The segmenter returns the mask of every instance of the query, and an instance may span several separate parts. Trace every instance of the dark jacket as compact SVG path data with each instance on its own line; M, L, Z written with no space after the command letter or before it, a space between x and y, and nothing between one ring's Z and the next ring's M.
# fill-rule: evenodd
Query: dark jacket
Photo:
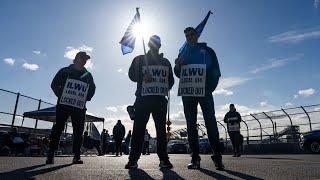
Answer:
M221 74L217 57L213 49L209 47L208 47L206 43L199 43L194 46L186 45L187 46L184 50L184 51L179 54L179 57L183 59L183 64L187 65L188 64L206 64L206 95L212 94L212 93L216 88L218 84L219 79L221 76ZM174 68L174 72L177 77L180 78L180 75L181 69L176 66Z
M125 139L125 143L129 143L131 139L131 136L133 135L129 134L128 134Z
M233 125L233 124L238 123L240 123L242 119L241 120L241 115L236 111L230 111L225 115L224 120L224 122L227 123L228 128L229 130L229 123Z
M95 92L96 87L92 76L90 72L89 72L84 68L83 70L79 70L75 69L73 64L70 65L70 66L62 68L58 72L55 76L51 84L51 87L53 91L58 98L58 103L56 104L59 104L61 96L62 96L63 89L65 85L67 79L69 78L82 81L83 82L85 82L89 84L89 88L87 96L87 101L90 101L93 96Z
M114 126L113 131L113 139L116 141L122 141L125 135L125 127L122 125L124 124L118 123Z
M129 69L129 74L128 72L129 77L133 82L137 82L137 87L135 95L138 97L142 96L141 95L141 91L143 79L143 76L142 67L146 65L145 60L145 56L144 55L140 55L140 56L135 57ZM169 89L171 89L174 83L174 81L172 69L171 65L168 59L164 58L162 53L160 54L154 54L150 52L152 51L148 51L147 56L148 65L161 65L169 67L169 75L168 79L169 85Z

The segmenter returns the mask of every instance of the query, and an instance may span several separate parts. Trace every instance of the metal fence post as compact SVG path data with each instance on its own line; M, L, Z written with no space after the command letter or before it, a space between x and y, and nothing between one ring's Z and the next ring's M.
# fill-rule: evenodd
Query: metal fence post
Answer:
M270 120L272 124L273 131L273 135L275 138L276 134L274 124L274 123L271 117L264 112L263 113L269 120L270 118Z
M247 123L245 121L241 120L246 126L247 128L247 144L249 144L249 131Z
M40 98L38 105L38 110L39 112L40 108L42 100ZM35 125L35 129L37 129L38 119L37 117Z
M254 114L250 114L256 121L257 119L258 124L259 122L260 130L260 137L262 143L262 127L260 121L254 116L252 115Z
M13 115L12 121L12 125L10 126L14 126L14 125L16 114L17 109L20 95L20 93L17 93L16 101Z
M293 125L292 120L288 113L283 109L281 109L286 115L289 119L290 120L291 128Z
M310 129L311 132L312 130L312 126L310 117L306 110L302 107L304 106L300 106L303 110L307 116L309 121Z
M227 148L227 129L221 122L217 121L225 130L225 142Z

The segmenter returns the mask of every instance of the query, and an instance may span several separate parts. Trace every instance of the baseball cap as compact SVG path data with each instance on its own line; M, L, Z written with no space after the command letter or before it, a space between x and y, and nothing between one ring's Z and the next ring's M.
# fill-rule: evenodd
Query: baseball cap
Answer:
M150 37L149 42L150 42L156 45L161 46L161 40L159 36L155 35L154 35Z
M75 59L79 59L78 58L82 59L86 59L87 60L91 58L90 56L85 53L87 52L81 51L76 54Z

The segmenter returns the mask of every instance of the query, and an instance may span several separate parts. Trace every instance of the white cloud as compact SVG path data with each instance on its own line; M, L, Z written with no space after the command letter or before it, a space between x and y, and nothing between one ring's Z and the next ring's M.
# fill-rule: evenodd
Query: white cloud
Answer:
M222 78L219 82L217 89L217 90L220 89L226 89L236 86L241 85L245 83L249 80L250 80L249 78L239 77L230 77L226 78Z
M233 91L227 89L229 89L229 88L241 85L247 82L251 78L239 77L230 77L226 78L223 78L220 80L218 85L216 89L213 93L213 95L220 95L229 96L233 95Z
M22 65L23 68L31 71L35 71L40 67L36 64L33 64L25 63Z
M320 0L314 0L314 7L317 8L320 6Z
M117 113L115 112L123 113L127 114L127 106L129 106L129 104L126 104L122 105L112 106L108 106L105 108L109 111L113 111L111 112Z
M314 30L304 31L305 32L290 31L275 35L269 38L269 42L274 43L297 43L302 41L316 39L320 39L320 30L312 29Z
M295 99L299 97L299 95L295 94L294 97Z
M293 104L289 102L288 102L284 105L287 106L293 106Z
M46 53L44 53L38 50L34 50L33 53L39 56L46 56Z
M64 54L64 57L68 59L72 60L74 59L76 54L80 51L84 51L88 53L89 54L93 52L93 48L85 45L83 45L81 46L76 48L71 46L66 47L66 50Z
M254 74L264 71L275 68L283 66L287 64L289 60L290 59L272 59L270 64L266 64L262 66L250 71L250 72Z
M298 93L300 96L307 97L312 95L316 93L316 91L312 88L308 88L310 89L299 90Z
M111 106L109 106L105 108L109 111L116 112L118 111L117 107Z
M250 71L250 73L254 74L258 73L272 69L281 67L286 65L292 61L295 61L301 59L303 56L303 54L295 54L297 55L287 58L274 58L270 59L268 64L265 64L260 67L258 67Z
M121 69L118 69L119 74L120 73L124 70L120 68Z
M263 106L261 107L266 106L269 104L267 102L263 101L264 102L260 102L260 106Z
M35 54L38 55L42 54L41 53L41 51L38 51L36 50L32 52Z
M220 95L229 96L233 95L233 91L228 90L224 89L218 89L214 91L213 94L214 95Z
M7 58L3 59L4 63L9 65L13 66L15 62L15 59L11 58Z

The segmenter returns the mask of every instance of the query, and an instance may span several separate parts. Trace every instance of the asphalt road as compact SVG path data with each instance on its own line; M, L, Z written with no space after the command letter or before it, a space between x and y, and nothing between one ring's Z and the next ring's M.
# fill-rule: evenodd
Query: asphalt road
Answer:
M201 170L189 170L185 167L190 160L189 155L170 155L170 159L174 167L172 170L160 170L158 166L159 162L156 153L148 156L142 156L138 163L140 168L133 170L128 170L124 169L128 156L116 157L110 155L102 156L86 156L82 157L84 164L78 165L71 165L72 157L56 157L54 165L45 165L45 157L0 157L0 180L6 179L10 180L21 179L43 179L48 180L53 179L57 180L68 179L137 179L141 180L154 179L197 179L201 180L206 179L294 179L320 179L320 155L313 155L309 154L303 155L244 155L239 158L234 158L228 155L223 156L226 171L219 171L215 170L213 163L209 155L202 155Z

